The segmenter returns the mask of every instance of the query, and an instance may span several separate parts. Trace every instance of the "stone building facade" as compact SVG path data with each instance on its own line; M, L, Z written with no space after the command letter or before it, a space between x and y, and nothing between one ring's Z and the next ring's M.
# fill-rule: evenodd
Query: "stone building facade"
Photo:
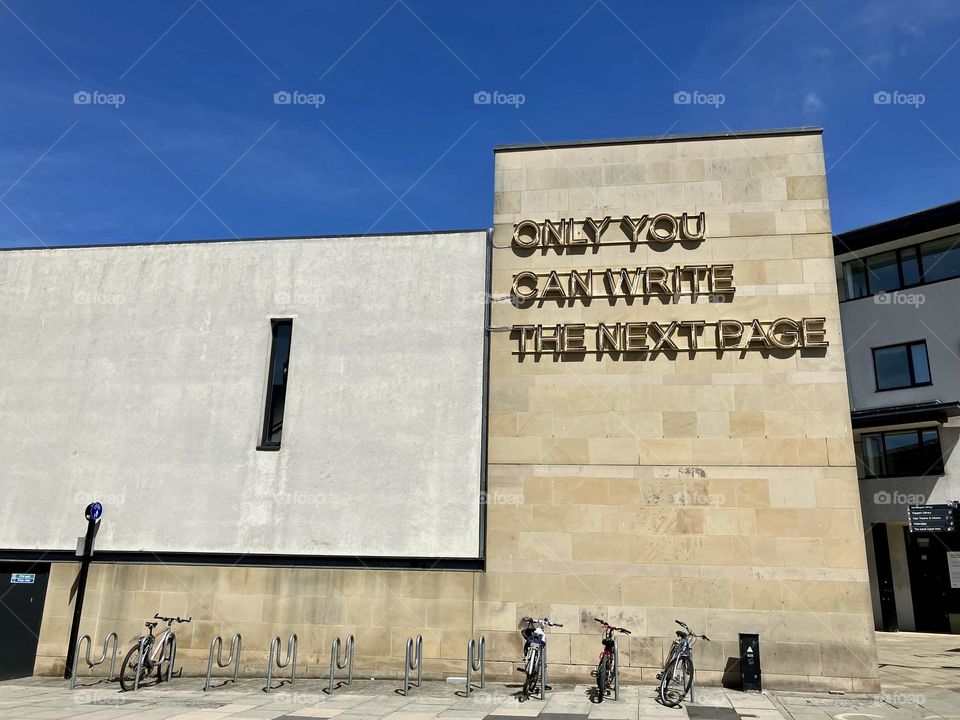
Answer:
M244 634L244 674L263 674L271 636L298 632L302 672L323 677L333 637L353 633L357 640L357 666L372 677L398 677L408 637L423 634L426 677L462 674L467 640L486 636L489 678L512 679L521 648L517 625L523 616L547 616L564 626L549 631L551 678L587 682L600 648L595 616L634 630L621 647L624 682L653 682L680 618L712 639L697 646L698 680L715 684L736 673L739 633L760 633L765 686L870 691L878 688L871 606L851 430L822 145L819 130L801 129L730 135L641 139L497 148L493 227L489 240L489 289L489 343L485 365L486 465L480 555L458 564L442 559L321 568L324 559L259 567L143 561L93 564L82 629L98 637L115 630L127 646L153 612L194 617L177 638L186 673L202 673L213 634ZM77 565L63 561L51 567L36 664L37 673L61 673L71 610L70 591Z

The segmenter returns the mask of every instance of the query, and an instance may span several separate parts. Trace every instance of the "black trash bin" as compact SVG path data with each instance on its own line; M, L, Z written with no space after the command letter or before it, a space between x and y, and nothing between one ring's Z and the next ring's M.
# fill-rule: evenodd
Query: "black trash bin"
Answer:
M739 633L739 640L741 679L741 690L746 691L762 691L759 634Z

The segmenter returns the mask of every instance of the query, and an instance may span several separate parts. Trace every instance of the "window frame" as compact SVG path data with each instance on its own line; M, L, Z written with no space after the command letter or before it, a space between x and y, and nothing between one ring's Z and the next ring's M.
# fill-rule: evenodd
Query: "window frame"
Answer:
M945 470L942 446L938 425L914 428L908 428L864 433L860 435L859 442L860 450L858 458L858 465L863 468L863 474L860 479L879 479L905 477L926 477L943 475ZM914 473L908 474L896 473L872 474L868 472L868 466L864 459L864 453L863 449L865 442L868 438L879 438L883 449L882 462L886 470L888 454L886 440L887 435L900 435L911 432L916 434L919 449L923 449L923 433L933 430L936 434L936 446L938 461L936 465L932 465L922 473Z
M277 344L277 328L281 325L288 325L290 329L290 338L287 349L286 368L284 374L282 387L285 401L289 374L289 370L292 347L293 318L272 318L270 322L270 349L266 380L266 392L260 441L255 450L260 451L279 451L282 443L282 428L280 440L274 442L269 440L275 385L272 381L272 377L277 358L278 349Z
M841 279L844 292L844 302L870 297L883 293L897 292L921 286L960 278L960 273L932 280L926 278L927 270L924 266L923 248L936 242L953 239L950 250L960 253L960 234L952 233L902 247L873 253L841 262ZM895 252L898 278L898 287L890 290L873 290L870 286L870 272L867 266L867 259L890 252ZM863 280L866 290L866 294L855 296L848 296L847 273L847 266L858 266L863 275ZM913 249L919 281L906 284L904 276L904 253Z
M926 340L922 339L871 348L875 386L875 392L885 392L931 386L933 382ZM886 350L900 347L904 348L906 355L910 379L910 384L891 387L880 387L876 356L877 350ZM914 364L912 347L923 345L925 355L928 380L923 382L916 382L916 369Z

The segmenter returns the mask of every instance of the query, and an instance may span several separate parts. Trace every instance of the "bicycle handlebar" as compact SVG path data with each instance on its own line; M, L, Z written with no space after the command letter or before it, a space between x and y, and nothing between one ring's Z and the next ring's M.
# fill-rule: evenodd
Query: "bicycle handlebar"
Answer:
M691 629L687 624L682 621L678 619L674 621L686 630L689 634L707 641L711 641L707 636L703 634L699 634L691 630Z
M603 626L612 630L620 632L624 634L631 634L631 631L620 627L614 626L601 619L595 617L594 620L599 623Z
M539 624L554 627L563 627L563 624L551 622L548 618L544 618L538 619L529 617L521 618L523 622L534 624Z
M153 618L167 622L172 624L173 622L182 623L188 623L192 621L192 616L188 618L184 619L179 617L171 617L161 616L156 612Z

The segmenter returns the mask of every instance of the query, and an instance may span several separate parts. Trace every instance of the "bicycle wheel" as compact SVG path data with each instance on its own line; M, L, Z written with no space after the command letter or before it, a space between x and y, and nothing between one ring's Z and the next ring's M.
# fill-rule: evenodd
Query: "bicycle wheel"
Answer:
M130 691L134 689L136 672L140 654L140 648L139 644L132 647L126 655L121 666L119 676L120 683L122 691ZM149 675L149 668L144 661L140 674L140 683Z
M522 691L525 696L529 697L535 692L540 672L540 660L538 650L533 650L527 664L526 671L526 676Z
M693 677L693 666L692 661L689 657L683 656L666 665L662 674L659 692L661 702L670 707L676 707L681 703L691 688Z
M612 674L611 666L612 662L610 657L605 655L600 661L597 670L598 702L602 702L605 695L609 690Z

